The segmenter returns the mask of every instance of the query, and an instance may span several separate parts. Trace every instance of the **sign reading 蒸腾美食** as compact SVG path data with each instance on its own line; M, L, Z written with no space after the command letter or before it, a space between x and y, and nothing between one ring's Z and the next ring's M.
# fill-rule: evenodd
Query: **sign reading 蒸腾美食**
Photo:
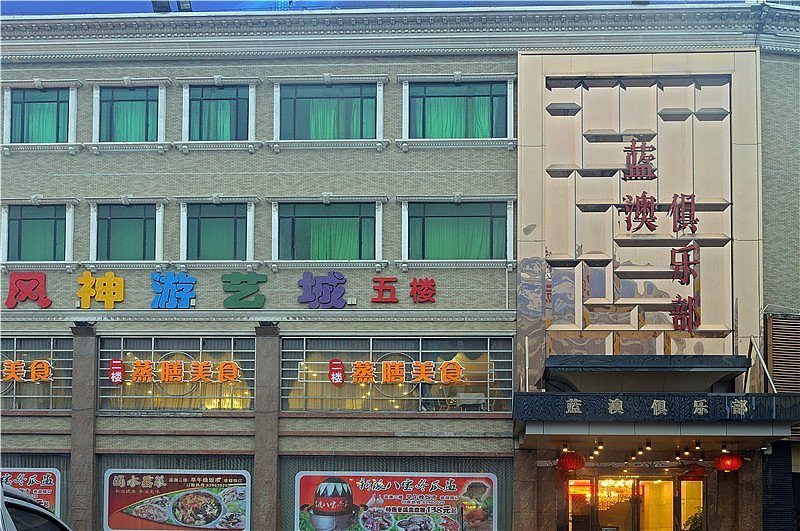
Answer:
M0 479L2 483L15 488L34 497L38 503L59 516L60 514L61 480L60 470L53 468L0 468Z
M246 471L210 470L108 469L104 477L104 498L103 521L104 531L117 531L203 529L222 529L241 530L250 529L250 474Z
M456 473L351 472L303 471L295 476L295 516L294 529L302 531L314 531L333 529L387 530L392 529L425 529L431 531L458 531L462 529L483 529L497 531L496 509L497 481L495 475L487 473L474 474Z
M408 363L403 361L356 361L349 363L350 368L349 372L342 361L338 359L331 359L329 363L328 380L335 385L343 384L346 378L350 383L360 384L375 383L392 384L409 383L448 384L464 382L464 368L458 361L450 360L436 364L432 361L414 361L410 362L411 371L407 375L406 370ZM301 379L306 372L315 372L314 368L307 367L305 362L300 362L298 366L298 373Z

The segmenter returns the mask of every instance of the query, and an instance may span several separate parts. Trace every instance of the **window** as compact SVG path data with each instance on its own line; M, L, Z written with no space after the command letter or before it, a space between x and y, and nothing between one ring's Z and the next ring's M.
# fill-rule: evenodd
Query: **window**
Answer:
M504 138L508 137L507 126L507 112L508 86L506 82L427 83L413 82L409 87L409 138L414 139L477 138Z
M45 511L34 506L27 506L14 501L9 501L6 508L11 519L17 531L64 531L68 529L57 521L54 517L47 515Z
M155 260L156 218L156 206L152 204L146 205L101 205L97 205L97 260L105 261L112 260Z
M131 88L122 87L118 88L100 88L100 125L99 142L157 142L158 128L158 87L151 87Z
M248 140L249 87L245 85L230 85L228 86L193 86L189 88L189 141L225 141Z
M247 229L247 203L210 204L199 203L187 205L187 260L245 260L248 230Z
M8 205L8 253L7 260L12 261L65 261L66 222L66 205L44 205L40 206L14 205Z
M280 138L284 140L376 139L376 111L377 89L375 83L369 84L297 85L280 85Z
M101 337L99 341L100 359L98 369L100 408L108 410L252 410L255 393L255 339L251 337L174 338L164 337ZM109 381L109 370L112 359L120 359L124 365L124 380L120 385Z
M279 260L370 260L375 258L375 237L376 209L374 203L335 203L331 204L309 203L280 203L279 208Z
M23 338L3 337L0 341L0 360L2 364L4 380L0 383L0 408L5 410L14 409L71 409L72 377L72 338Z
M282 339L281 368L281 394L283 411L511 411L513 361L512 356L512 340L506 337L438 338L407 337L343 338L306 337ZM334 386L329 379L329 362L335 358L343 363L343 384ZM416 371L424 364L433 369L427 375L432 383L414 382ZM447 372L457 367L458 377L446 382L441 373L443 366ZM360 374L371 368L374 381L359 379L354 372L358 366ZM394 369L390 379L388 371Z
M433 203L409 203L408 208L408 258L414 260L471 259L506 259L507 239L507 202L475 202L453 203L435 202Z
M68 141L69 135L69 111L70 89L66 88L55 89L11 89L11 143L64 143Z

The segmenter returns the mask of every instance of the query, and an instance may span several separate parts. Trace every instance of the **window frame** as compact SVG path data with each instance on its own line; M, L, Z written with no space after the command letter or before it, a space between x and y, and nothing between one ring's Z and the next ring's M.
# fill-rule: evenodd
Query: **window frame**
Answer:
M273 134L270 143L273 151L279 152L283 148L371 148L382 152L389 142L384 137L384 85L389 82L388 74L363 75L355 74L336 75L328 73L320 75L296 76L271 76L266 79L273 84ZM308 139L298 140L281 138L281 91L282 85L305 85L330 86L339 84L354 85L368 85L374 83L376 87L375 106L375 138L315 140Z
M176 81L182 85L182 117L181 144L179 148L184 154L193 149L244 149L253 153L261 146L261 142L256 142L256 87L261 83L261 79L257 77L225 77L217 75L208 77L177 78ZM248 86L248 106L247 117L248 121L246 138L242 140L190 140L190 96L191 88L205 86L225 87L230 86Z
M77 98L77 89L84 85L77 79L53 80L47 80L36 78L29 80L12 80L0 82L0 86L3 90L3 133L2 140L4 154L9 154L13 151L40 151L44 150L67 151L71 154L76 154L82 147L76 140ZM68 109L67 138L65 142L42 143L11 143L12 109L12 90L48 90L50 89L68 89Z
M47 394L37 395L27 395L17 392L17 382L3 382L0 388L3 388L2 396L11 400L14 405L13 410L38 411L68 411L72 409L74 369L74 344L72 336L57 335L51 336L11 336L2 338L7 342L11 342L13 346L10 351L3 349L2 354L4 359L19 360L18 353L23 352L41 352L36 359L45 359L50 363L52 370L52 380ZM49 407L39 408L20 408L18 401L26 399L49 399ZM49 342L48 350L35 350L20 344L32 340L45 340ZM69 342L69 348L57 348L57 342ZM53 393L54 388L66 391L63 395L57 395ZM69 357L56 357L55 353L65 353L69 351ZM62 401L66 407L54 407L55 401ZM26 381L25 384L34 384ZM26 375L28 370L26 366Z
M148 149L156 149L163 152L171 146L165 142L166 118L166 88L171 86L172 82L169 78L138 78L124 77L119 79L95 79L87 80L93 87L92 143L89 148L95 152L101 150ZM101 119L101 90L106 89L123 89L125 88L133 89L140 88L157 88L158 92L157 99L157 131L156 138L151 141L136 142L130 141L100 141Z
M514 98L516 74L512 73L470 73L454 72L450 74L397 74L397 81L402 84L402 137L394 142L405 152L411 147L503 147L510 151L515 149L517 141L514 135L514 117L515 103ZM493 83L506 82L506 136L491 138L410 138L410 86L414 83L448 83L457 84L474 82Z
M40 269L59 269L66 266L67 270L71 271L75 266L73 241L74 233L74 208L80 201L75 198L45 198L38 194L26 199L0 199L0 260L7 269L24 269L35 265ZM64 259L43 261L37 260L30 261L22 260L9 261L10 229L9 206L65 206L65 212Z
M321 196L311 197L266 197L265 201L271 203L272 208L271 227L271 258L269 265L274 272L280 267L296 268L315 267L372 268L381 272L389 263L383 259L383 214L384 204L389 201L387 196L339 196L332 194L326 193ZM311 203L325 204L336 203L374 203L375 207L375 234L374 238L375 250L373 259L345 260L311 260L281 259L279 242L280 222L280 215L279 211L281 203L288 204Z
M134 268L138 266L165 265L163 254L164 238L164 208L170 201L165 197L138 197L123 196L115 198L87 198L90 208L90 222L89 263L93 266L100 264L112 264L116 268ZM154 242L154 258L150 260L98 260L99 232L99 225L98 208L102 205L118 206L139 205L155 205Z
M177 265L181 269L185 270L188 263L201 268L205 265L210 267L221 266L227 266L234 267L244 265L249 269L253 269L259 266L260 262L256 261L254 257L255 229L254 223L255 219L255 205L260 202L260 198L255 196L224 196L220 193L211 196L197 197L175 197L180 206L180 261ZM246 239L245 246L245 256L243 260L234 259L214 260L198 259L188 259L188 244L189 240L188 227L189 218L188 213L188 207L191 204L245 204L245 235Z
M430 267L435 266L451 266L481 268L503 268L510 270L515 266L514 251L515 242L514 237L514 204L517 196L502 195L465 196L457 193L450 196L397 196L396 200L401 204L402 242L401 250L402 256L401 260L395 262L406 272L410 266ZM498 259L409 259L410 240L409 203L502 203L506 203L506 257Z

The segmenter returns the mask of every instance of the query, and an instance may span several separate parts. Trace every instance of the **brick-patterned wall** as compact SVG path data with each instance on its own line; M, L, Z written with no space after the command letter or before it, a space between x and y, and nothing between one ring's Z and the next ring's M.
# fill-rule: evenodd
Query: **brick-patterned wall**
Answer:
M764 302L797 309L800 305L800 240L800 139L800 59L798 55L769 54L763 53L761 57L762 141L764 269Z

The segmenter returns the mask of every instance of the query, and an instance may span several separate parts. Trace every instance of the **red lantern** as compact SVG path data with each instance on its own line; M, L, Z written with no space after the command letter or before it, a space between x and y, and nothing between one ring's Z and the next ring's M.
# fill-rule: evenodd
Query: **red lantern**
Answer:
M724 472L730 472L738 470L743 466L744 460L740 455L733 453L726 453L718 456L714 461L714 465L717 470Z
M573 471L581 469L585 466L585 458L580 454L573 451L563 454L558 458L557 467L567 471Z

